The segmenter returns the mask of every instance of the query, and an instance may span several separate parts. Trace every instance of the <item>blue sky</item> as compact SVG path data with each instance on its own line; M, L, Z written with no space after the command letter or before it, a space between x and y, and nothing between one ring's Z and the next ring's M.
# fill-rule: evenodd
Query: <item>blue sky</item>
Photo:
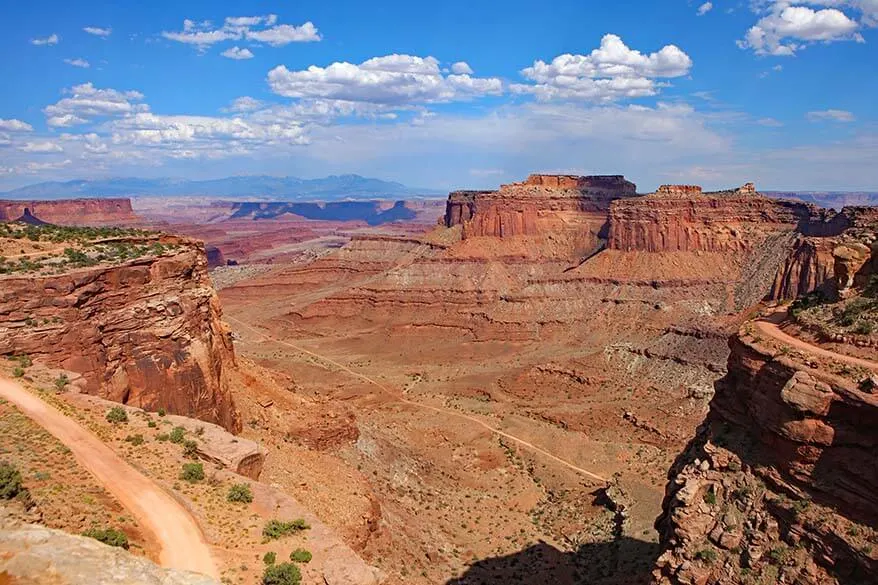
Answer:
M121 176L209 178L240 174L319 176L353 172L433 188L484 187L519 179L531 171L625 174L646 191L669 181L721 187L753 180L763 189L878 189L878 74L878 0L555 1L331 2L223 2L76 3L33 0L7 6L0 27L0 77L0 189L46 180Z

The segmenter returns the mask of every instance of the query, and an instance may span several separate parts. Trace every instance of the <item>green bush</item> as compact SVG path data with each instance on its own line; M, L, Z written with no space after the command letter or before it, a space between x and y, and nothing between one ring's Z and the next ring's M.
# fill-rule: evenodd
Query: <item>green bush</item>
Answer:
M111 528L105 529L90 529L83 532L83 536L90 537L110 546L123 548L127 550L129 548L129 544L127 536L124 532Z
M54 382L55 388L60 392L64 390L68 386L70 381L66 374L62 373Z
M311 553L307 550L302 548L296 548L290 555L290 560L296 562L303 563L307 563L311 561L313 557Z
M182 444L184 440L185 434L185 428L178 426L174 427L169 436L171 442L177 444Z
M301 582L301 573L298 567L291 563L282 563L280 564L267 566L264 571L262 581L262 585L299 585Z
M22 354L13 358L18 360L19 364L22 368L27 368L32 366L33 362L31 358L26 354Z
M149 428L157 428L157 423L154 421L150 420L147 424Z
M163 408L159 408L157 412L159 417L163 417L166 416L166 410Z
M16 378L20 378L24 376L25 375L25 371L23 368L19 367L15 367L12 372L13 376Z
M232 502L251 503L253 500L252 492L249 484L243 483L231 485L227 495L227 501Z
M716 494L713 487L710 487L703 497L704 502L712 506L717 503L717 499Z
M107 412L106 416L106 420L110 422L115 424L128 422L128 418L126 410L121 407L117 406L112 408Z
M185 463L182 467L180 478L188 482L193 483L203 480L205 476L203 466L201 463Z
M157 440L161 442L165 442L169 440L169 435L166 433L161 433L156 436L156 440Z
M716 551L712 549L701 549L695 553L695 559L700 560L708 564L711 564L716 561L717 557Z
M9 500L18 496L24 489L22 485L22 478L20 473L14 465L4 461L0 463L0 499Z
M274 565L276 561L276 553L271 551L265 553L263 557L263 561L264 565L269 566Z
M194 440L185 440L183 443L183 453L185 457L194 459L198 457L198 449L197 451L198 443Z
M142 434L138 434L134 435L130 435L126 437L125 441L130 443L134 446L139 446L143 444L145 440Z
M298 519L291 521L283 521L272 519L264 527L262 533L265 541L277 539L295 532L311 528L303 519Z

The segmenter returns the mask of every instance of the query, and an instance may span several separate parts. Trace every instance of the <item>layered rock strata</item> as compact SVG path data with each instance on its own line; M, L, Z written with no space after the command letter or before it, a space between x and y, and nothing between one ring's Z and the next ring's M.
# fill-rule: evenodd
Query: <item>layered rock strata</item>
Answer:
M55 275L3 276L0 280L0 354L26 354L49 365L78 373L85 378L85 391L114 401L151 410L163 408L170 412L216 423L233 432L240 431L241 423L230 394L226 370L236 365L229 331L221 319L221 307L207 275L207 263L203 243L163 235L158 239L167 249L159 255L151 254L116 265L102 265L77 269Z
M114 199L80 199L33 201L0 200L0 221L16 221L29 216L46 223L65 225L92 225L96 226L123 225L129 226L140 222L132 209L131 200L123 197Z

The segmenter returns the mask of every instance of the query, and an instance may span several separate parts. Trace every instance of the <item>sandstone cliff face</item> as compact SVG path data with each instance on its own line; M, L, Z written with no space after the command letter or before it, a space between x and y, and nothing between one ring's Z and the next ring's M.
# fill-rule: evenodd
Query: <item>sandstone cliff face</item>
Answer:
M654 194L640 198L615 201L610 207L608 248L620 250L638 250L652 252L698 251L721 252L735 252L751 250L759 246L768 234L782 232L793 233L802 222L808 222L816 208L800 203L774 200L754 194L751 184L740 189L716 194L701 194L700 187L684 186L664 186Z
M605 237L607 214L610 201L617 198L634 196L636 187L621 176L604 176L584 177L560 175L531 175L526 181L502 186L498 191L461 191L450 194L446 208L445 227L462 226L462 238L490 237L507 238L521 236L553 236L565 241L562 245L571 256L591 251L597 246L599 238Z
M846 583L874 583L878 577L878 555L873 549L878 537L878 471L875 448L878 444L878 396L860 391L855 382L804 363L764 344L745 329L732 340L727 376L719 381L708 419L670 472L663 513L657 524L665 552L660 558L653 582L664 584L722 583L735 584L784 582L801 584Z
M220 303L210 284L203 245L190 240L162 236L161 242L177 248L158 256L146 256L119 265L84 268L53 276L0 277L0 354L27 354L48 364L84 375L87 393L150 410L157 409L214 422L236 433L242 426L230 395L226 373L236 363L228 329L221 321Z
M133 211L130 199L124 198L115 199L79 199L44 201L26 201L0 200L0 221L15 221L28 214L44 222L62 225L129 225L139 222Z
M873 258L878 257L872 250L878 225L878 209L866 207L847 207L837 214L829 213L813 214L809 221L801 226L799 235L787 259L777 272L768 299L773 300L791 300L817 290L831 298L854 285L863 285L863 274L875 270L867 264L874 262Z

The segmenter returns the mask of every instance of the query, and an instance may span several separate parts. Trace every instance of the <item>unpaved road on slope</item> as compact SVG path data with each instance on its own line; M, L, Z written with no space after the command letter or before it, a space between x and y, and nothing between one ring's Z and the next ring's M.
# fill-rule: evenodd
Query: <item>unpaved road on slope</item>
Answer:
M466 420L480 426L491 433L510 440L563 466L591 479L604 483L609 483L609 480L565 460L527 441L495 428L478 418L451 410L424 404L406 399L401 393L393 390L373 379L353 370L338 362L294 344L272 337L233 317L225 315L224 318L232 321L267 340L293 349L299 352L309 355L334 366L353 376L376 386L388 395L392 399L398 402L418 408Z
M197 523L190 513L159 486L131 466L93 434L16 383L0 378L0 396L17 406L20 410L69 448L80 465L90 472L137 520L140 525L160 546L160 563L163 567L192 571L219 578L210 550Z
M762 333L782 343L784 343L808 353L862 367L878 372L878 362L875 362L834 352L808 343L800 339L794 337L784 332L773 322L762 320L755 321L756 328Z

